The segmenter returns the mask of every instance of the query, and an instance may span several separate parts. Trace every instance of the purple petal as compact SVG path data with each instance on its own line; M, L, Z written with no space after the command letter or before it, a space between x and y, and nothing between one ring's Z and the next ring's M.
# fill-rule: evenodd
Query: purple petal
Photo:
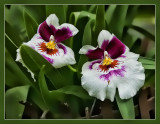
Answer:
M60 42L65 40L73 36L72 33L72 32L69 27L64 27L62 28L57 30L55 34L55 36L56 42Z
M109 43L109 40L104 40L101 46L101 49L106 50L107 47Z
M63 49L65 55L67 53L67 49L66 48L64 45L58 43L57 46L62 49Z
M103 50L99 48L98 48L94 50L88 50L87 54L86 55L88 58L93 59L103 59L104 54L104 50Z
M52 61L54 60L44 55L42 55L49 63L53 64L54 61Z
M126 48L124 44L123 44L115 35L107 46L106 50L112 59L115 59L122 55L125 51Z
M58 30L52 25L49 26L55 35L56 32Z
M103 62L101 61L103 60L98 60L91 62L89 66L90 71L91 70L94 64L99 63Z
M125 70L125 66L121 66L123 67L120 69L110 71L108 74L104 74L100 76L100 79L102 79L102 78L108 81L108 79L109 81L112 76L117 76L124 77L124 73L127 72Z
M44 40L47 42L49 41L51 35L54 35L55 30L56 30L54 26L53 25L49 26L47 24L45 20L42 24L40 24L38 31L41 36L43 39Z

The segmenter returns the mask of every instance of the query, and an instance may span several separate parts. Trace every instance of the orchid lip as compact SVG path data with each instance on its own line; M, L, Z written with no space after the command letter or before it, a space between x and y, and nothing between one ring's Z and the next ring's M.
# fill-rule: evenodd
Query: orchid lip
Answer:
M48 50L49 48L50 50L53 49L53 50L57 48L58 47L55 41L55 39L53 35L51 35L50 38L49 42L45 44Z
M58 51L58 47L56 43L53 35L51 35L50 38L49 42L45 43L44 42L40 44L40 50L43 52L45 52L49 55L56 55Z
M100 65L99 64L99 68L100 70L105 72L109 70L109 68L113 68L118 67L116 66L120 63L118 62L120 61L116 60L111 59L111 58L108 54L106 50L104 53L104 57Z

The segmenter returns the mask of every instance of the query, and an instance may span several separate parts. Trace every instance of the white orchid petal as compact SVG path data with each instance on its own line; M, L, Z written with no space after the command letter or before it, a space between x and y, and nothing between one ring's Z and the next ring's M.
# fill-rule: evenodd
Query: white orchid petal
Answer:
M109 31L105 30L102 30L99 34L98 38L98 42L99 48L101 48L105 50L110 41L113 37L115 35L112 35Z
M34 47L35 50L39 53L48 61L54 66L52 67L59 68L67 65L71 65L76 63L74 56L74 53L72 49L64 45L64 44L59 43L56 45L61 47L60 49L58 46L57 50L58 48L58 52L54 55L50 55L45 52L41 51L40 48L40 44L43 43L48 43L42 40L44 39L36 39L40 36L38 35L36 35L32 38L33 39L25 44L31 46L29 47Z
M64 48L63 49L61 48L58 49L59 53L58 51L57 55L54 55L50 57L54 60L52 61L54 61L52 65L56 68L58 68L68 65L72 65L76 63L73 50L72 49L68 47L63 44L60 45L63 45ZM47 55L48 57L50 56L48 55ZM64 50L65 48L65 52Z
M48 25L48 26L53 25L56 29L59 25L59 21L58 17L54 14L50 14L47 18L46 21Z
M22 60L20 52L20 49L17 49L16 52L17 52L17 56L15 61L19 62L23 65L22 66L26 68L29 73L30 73L32 78L34 81L35 83L36 80L34 76L34 73L29 69L27 67Z
M103 101L106 98L110 99L112 101L114 100L115 92L116 92L116 88L118 88L119 94L121 99L128 99L134 96L138 91L144 84L145 77L144 70L144 69L141 63L137 61L139 55L129 52L128 51L125 55L125 57L120 57L117 59L119 62L117 66L113 68L109 68L109 70L107 71L103 71L99 68L99 64L100 66L102 60L96 60L91 62L87 62L83 65L82 70L82 84L83 88L87 90L89 94L90 95L96 97L101 100Z
M26 43L22 43L32 48L37 51L39 48L39 44L43 42L44 42L42 38L41 38L39 34L35 34L32 39L28 42ZM34 81L36 81L34 77L34 73L29 69L27 67L24 63L22 60L21 56L20 51L21 50L17 49L17 56L15 61L17 61L21 63L22 63L22 65L26 68L27 68L27 71L30 72L31 76L32 77Z
M80 49L79 54L87 54L89 50L95 50L96 48L90 45L86 45L84 46Z
M81 79L82 83L82 87L88 91L89 95L93 96L101 100L102 101L106 100L104 99L106 98L111 99L109 100L114 101L115 91L116 93L116 83L112 81L111 82L108 86L108 84L107 80L104 80L100 78L101 74L103 74L103 72L96 71L98 70L96 68L100 65L94 62L98 62L97 60L95 61L89 62L87 62L83 65L82 70L82 75L83 75ZM93 66L94 66L91 70L90 66L94 63L95 63Z
M119 93L121 99L127 99L133 97L137 92L144 84L145 77L144 70L144 69L141 63L137 61L133 60L129 59L131 60L126 60L124 64L126 68L126 72L124 77L122 78L118 78L118 79L117 85Z
M68 23L64 23L60 25L57 29L60 29L67 28L72 32L72 36L76 35L79 31L74 25Z

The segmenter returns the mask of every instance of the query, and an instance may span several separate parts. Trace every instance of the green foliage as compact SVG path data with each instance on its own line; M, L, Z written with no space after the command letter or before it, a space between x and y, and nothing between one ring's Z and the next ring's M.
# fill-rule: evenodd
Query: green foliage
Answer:
M23 15L24 13L24 19L26 30L28 35L28 39L31 39L34 35L35 34L36 34L38 26L37 22L25 11L24 11Z
M65 6L63 5L46 5L46 17L47 17L51 14L56 13L54 14L58 15L59 20L59 24L65 23L66 21L66 15Z
M6 49L5 54L6 57L5 62L5 70L6 68L5 75L5 80L6 78L5 82L8 87L14 87L24 85L30 84L30 82L28 78L26 76L21 70L18 66L17 64L10 55L10 54Z
M49 109L50 110L55 114L56 113L63 113L63 111L60 111L63 103L65 102L65 95L71 95L76 96L80 98L87 99L91 99L91 98L85 90L80 86L75 86L73 85L64 87L57 90L55 90L49 91L48 87L45 80L44 74L45 66L43 65L41 69L38 77L40 90L43 98L45 102ZM71 104L73 105L73 103L68 103ZM69 100L73 100L72 98Z
M20 102L25 103L27 98L29 87L30 86L22 86L18 87L15 87L10 89L6 91L5 98L5 106L6 118L9 119L21 119L23 115L23 113L25 106L20 103Z
M71 85L69 86L67 86L59 89L56 91L66 94L70 94L76 96L80 98L87 99L92 99L88 94L81 86Z
M155 68L155 60L149 58L143 57L141 57L137 60L142 63L143 67L146 69L150 69L154 70Z
M97 8L96 14L96 18L94 30L93 34L92 45L95 46L97 45L97 39L100 31L104 29L105 29L105 25L104 12L105 12L104 7L103 5L98 5Z
M22 45L20 48L20 52L22 59L22 60L25 65L29 69L36 75L38 75L39 72L41 67L43 66L41 65L45 65L46 67L44 71L45 71L45 73L49 79L50 79L53 84L55 88L59 88L63 86L63 84L61 83L65 82L65 80L61 74L58 69L53 68L53 66L45 59L38 53L36 51L29 47L25 45Z
M124 100L120 99L119 95L117 93L116 98L116 99L118 106L118 107L123 118L124 119L135 119L135 110L133 100L133 98L126 100Z
M44 101L46 104L49 110L50 110L54 113L59 113L60 111L61 105L61 101L64 101L64 97L63 94L56 91L52 91L52 92L48 90L48 87L45 80L44 73L44 67L46 66L42 66L42 67L39 74L38 78L40 90Z
M24 8L27 13L33 17L38 24L42 23L46 18L46 9L44 8L47 8L43 5L25 5Z
M83 55L79 55L78 53L81 47L85 45L92 45L97 46L97 40L99 32L104 29L109 31L114 34L126 45L130 48L130 51L140 54L139 63L140 61L145 69L146 78L144 87L154 85L155 79L155 35L154 37L155 32L147 30L154 27L153 21L150 21L142 25L138 25L135 23L142 23L142 14L146 15L145 11L141 12L142 10L141 5L20 5L11 5L10 8L5 7L5 57L6 57L5 61L6 97L5 95L6 103L5 111L7 120L9 118L20 119L23 115L25 106L19 103L19 101L29 101L35 105L39 110L44 112L49 110L52 113L51 118L63 118L64 110L69 109L73 118L78 118L85 110L85 106L91 108L91 102L93 101L93 97L89 96L87 92L81 87L81 70L84 63L88 61L87 57ZM71 23L79 29L79 34L63 42L65 44L73 49L77 63L73 66L68 66L56 69L45 59L41 55L31 48L21 43L28 42L37 32L38 25L42 23L51 13L55 13L59 19L59 24L66 23ZM121 114L124 119L134 119L135 117L133 98L128 100L121 100L117 94L116 96L116 101ZM27 68L26 70L21 64L14 61L16 58L16 51L19 47L23 63ZM35 76L36 82L33 82L30 75L27 71L28 68ZM151 20L155 17L154 13L150 12L148 18ZM63 104L67 103L68 108Z
M109 26L109 30L112 32L120 39L122 38L123 28L124 28L126 16L128 7L127 5L111 5L107 11L106 14L106 19Z

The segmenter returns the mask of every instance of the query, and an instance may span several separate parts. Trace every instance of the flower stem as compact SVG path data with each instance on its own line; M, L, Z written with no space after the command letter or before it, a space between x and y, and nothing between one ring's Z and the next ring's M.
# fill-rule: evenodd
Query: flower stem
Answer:
M50 110L45 110L42 114L40 118L42 119L46 119L46 116L49 111Z
M77 69L74 68L70 65L68 65L68 67L71 71L76 72L77 72Z
M97 98L95 98L92 105L90 112L90 117L92 115L95 104L97 100Z

